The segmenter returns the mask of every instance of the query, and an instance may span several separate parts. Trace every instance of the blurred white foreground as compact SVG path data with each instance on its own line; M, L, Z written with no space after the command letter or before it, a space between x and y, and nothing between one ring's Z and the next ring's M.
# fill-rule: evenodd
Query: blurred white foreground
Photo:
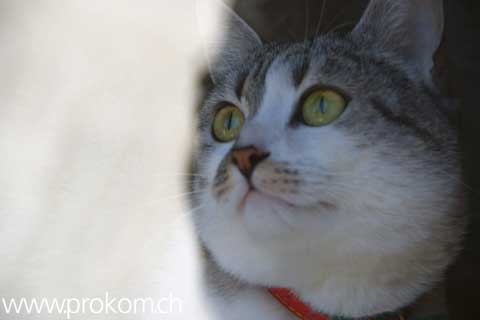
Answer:
M201 40L197 32L194 0L0 0L0 298L102 298L106 292L115 297L140 298L144 297L163 298L172 294L183 301L181 313L158 315L154 319L202 319L203 313L197 290L196 258L182 194L181 179L185 173L195 88L195 78L202 62ZM62 319L66 317L54 313L7 315L0 304L0 319ZM148 315L107 315L75 314L71 319L150 319Z

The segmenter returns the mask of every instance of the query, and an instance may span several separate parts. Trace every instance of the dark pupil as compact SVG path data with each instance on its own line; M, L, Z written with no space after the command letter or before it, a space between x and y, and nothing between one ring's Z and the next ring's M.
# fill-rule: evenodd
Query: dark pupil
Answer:
M320 99L318 106L321 112L324 113L325 113L325 98L322 96Z
M229 130L231 130L235 124L234 117L234 112L230 112L227 118L226 119L226 128Z

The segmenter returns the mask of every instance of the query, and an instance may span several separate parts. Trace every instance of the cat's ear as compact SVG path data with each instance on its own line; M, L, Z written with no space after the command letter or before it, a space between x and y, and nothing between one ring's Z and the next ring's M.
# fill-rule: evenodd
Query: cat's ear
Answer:
M254 50L262 46L262 41L255 31L240 17L221 0L197 0L197 18L204 45L207 61L211 77L214 83L219 81L223 75L233 69L237 68L241 60L240 58L250 53ZM212 22L212 13L219 15L220 17L216 24ZM208 27L214 25L215 27L215 32L208 32Z
M394 52L398 54L423 74L426 80L431 83L431 72L434 64L433 59L436 51L441 43L444 25L443 0L371 0L359 23L353 31L353 36L359 38L367 44L379 50Z

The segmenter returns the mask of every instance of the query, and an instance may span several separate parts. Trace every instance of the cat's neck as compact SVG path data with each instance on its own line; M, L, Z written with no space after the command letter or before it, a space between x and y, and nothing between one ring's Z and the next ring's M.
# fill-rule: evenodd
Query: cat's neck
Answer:
M290 311L273 297L266 286L249 284L230 274L225 272L212 258L205 249L204 251L205 271L205 279L210 289L209 292L215 292L215 305L220 301L227 300L220 304L224 312L231 316L231 308L242 310L238 315L255 315L254 318L271 319L298 319L295 315L288 317ZM405 311L407 315L404 319L414 319L427 317L432 315L447 314L447 310L445 298L445 287L441 284L422 295L418 298L404 305L397 306L394 311ZM312 289L310 293L303 293L301 296L298 291L293 290L300 298L305 303L311 305L313 310L323 313L328 313L323 307L322 303L315 303L320 296L331 296L333 300L338 299L338 293L324 288L317 290ZM378 312L369 313L369 315L384 313L387 310L383 309ZM257 296L262 298L252 299ZM329 314L340 314L338 312ZM229 319L229 317L223 317Z

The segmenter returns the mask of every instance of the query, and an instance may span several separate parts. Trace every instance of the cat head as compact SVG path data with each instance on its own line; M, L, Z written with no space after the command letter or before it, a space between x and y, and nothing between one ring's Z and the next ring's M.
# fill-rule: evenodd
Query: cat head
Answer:
M328 313L352 316L364 316L398 308L410 302L437 281L455 254L462 229L456 214L461 204L461 187L456 134L442 110L444 101L434 88L431 75L433 56L441 41L443 26L442 2L436 0L420 1L372 0L358 25L346 36L327 34L300 43L264 44L256 33L242 20L228 9L227 31L217 54L209 65L214 84L199 113L198 149L195 155L194 204L193 218L202 242L223 269L248 282L266 286L284 286L293 288L320 309ZM334 289L335 299L330 298Z

